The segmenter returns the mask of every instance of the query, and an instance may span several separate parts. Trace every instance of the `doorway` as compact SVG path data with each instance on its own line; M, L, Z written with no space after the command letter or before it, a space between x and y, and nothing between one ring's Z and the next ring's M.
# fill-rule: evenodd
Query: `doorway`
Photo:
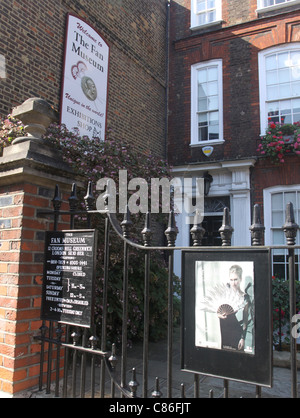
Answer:
M222 216L209 216L205 217L202 225L206 232L203 238L202 245L205 246L222 246L222 242L219 231L222 225Z
M202 241L202 246L222 246L222 242L219 231L222 225L224 208L227 207L230 209L230 196L223 196L221 197L209 197L205 198L205 216L203 221L202 226L205 230L205 234ZM192 243L189 244L192 245Z

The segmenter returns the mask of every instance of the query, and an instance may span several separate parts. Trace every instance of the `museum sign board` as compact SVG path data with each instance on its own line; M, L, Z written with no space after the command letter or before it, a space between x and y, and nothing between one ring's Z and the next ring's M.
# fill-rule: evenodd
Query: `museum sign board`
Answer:
M110 50L108 45L101 35L92 27L82 19L71 14L68 14L67 19L63 76L62 82L61 105L61 111L60 122L66 125L67 129L72 130L76 128L81 136L87 135L90 138L97 137L104 141L105 137L107 108L109 64Z
M96 241L97 234L95 230L74 230L70 231L50 231L46 232L45 245L44 268L42 295L42 302L41 319L46 320L55 321L67 324L80 326L90 328L93 322L95 267Z

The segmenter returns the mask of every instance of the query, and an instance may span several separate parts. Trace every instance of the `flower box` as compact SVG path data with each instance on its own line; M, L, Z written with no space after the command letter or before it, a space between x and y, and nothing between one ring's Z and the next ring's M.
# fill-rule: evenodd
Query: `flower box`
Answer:
M261 142L258 146L257 152L262 156L271 158L272 161L276 163L284 163L286 156L295 154L300 156L300 123L298 122L291 124L282 124L278 123L270 122L267 130L265 135L261 138Z

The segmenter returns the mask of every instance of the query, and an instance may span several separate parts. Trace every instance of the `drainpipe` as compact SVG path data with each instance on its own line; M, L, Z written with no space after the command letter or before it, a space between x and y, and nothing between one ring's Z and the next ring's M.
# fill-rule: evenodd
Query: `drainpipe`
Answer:
M169 50L170 28L170 12L171 0L167 0L166 5L166 84L165 105L165 134L164 155L164 156L167 161L168 155L168 126L169 104Z

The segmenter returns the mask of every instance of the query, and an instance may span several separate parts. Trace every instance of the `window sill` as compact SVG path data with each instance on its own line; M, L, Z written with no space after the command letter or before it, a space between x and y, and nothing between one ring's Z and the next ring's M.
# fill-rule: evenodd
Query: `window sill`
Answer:
M192 148L200 147L203 148L209 146L221 145L225 143L225 140L213 140L209 141L204 141L197 143L191 143L190 146Z
M291 2L274 5L262 8L257 9L256 12L259 15L266 13L270 11L281 10L285 8L290 7L294 5L296 5L300 3L300 0L296 0L292 2Z
M223 23L223 19L219 20L205 24L196 26L191 26L190 29L191 31L195 31L208 28L215 26L216 26Z

